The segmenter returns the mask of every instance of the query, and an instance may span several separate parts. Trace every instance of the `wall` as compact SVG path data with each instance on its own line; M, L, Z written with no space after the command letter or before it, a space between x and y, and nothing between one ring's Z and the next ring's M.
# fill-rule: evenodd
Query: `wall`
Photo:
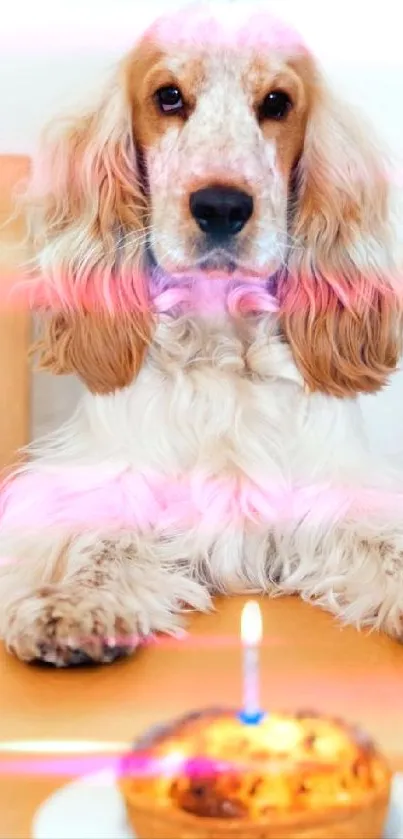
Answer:
M156 13L174 4L168 0L61 0L12 0L3 16L0 34L0 153L14 152L33 153L42 125L56 113L62 113L91 96L101 85L118 59ZM395 157L397 170L403 157L403 58L399 4L393 0L383 0L379 5L353 0L328 3L318 0L267 0L266 4L297 24L306 36L340 93L356 105L376 124L378 132ZM383 394L362 400L370 436L377 446L392 453L403 452L403 371L395 376L390 386ZM43 375L35 377L33 419L34 433L42 432L66 415L74 403L80 388L73 380L56 380Z

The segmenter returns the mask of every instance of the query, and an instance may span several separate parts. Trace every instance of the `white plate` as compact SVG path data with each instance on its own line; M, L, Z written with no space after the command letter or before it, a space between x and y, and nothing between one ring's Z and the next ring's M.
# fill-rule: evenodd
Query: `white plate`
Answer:
M32 834L33 839L134 839L133 834L127 826L123 802L115 781L115 774L109 771L83 777L63 787L45 801L38 810L33 821ZM403 775L394 775L390 813L383 839L403 839Z

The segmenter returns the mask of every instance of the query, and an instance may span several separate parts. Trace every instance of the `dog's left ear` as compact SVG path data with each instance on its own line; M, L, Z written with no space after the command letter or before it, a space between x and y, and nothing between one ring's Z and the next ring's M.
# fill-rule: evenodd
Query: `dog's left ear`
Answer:
M340 397L379 390L396 367L399 355L398 325L399 319L399 303L394 275L389 209L388 177L381 157L360 120L336 101L323 85L315 93L313 109L308 122L303 151L295 173L295 194L291 216L291 242L288 269L279 285L282 325L296 363L310 391L320 391Z

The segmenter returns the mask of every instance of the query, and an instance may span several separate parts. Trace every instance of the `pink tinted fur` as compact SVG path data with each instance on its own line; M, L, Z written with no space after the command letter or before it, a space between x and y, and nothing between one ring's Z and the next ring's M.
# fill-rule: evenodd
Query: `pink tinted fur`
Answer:
M244 478L241 482L235 477L216 478L196 471L176 480L152 470L135 472L129 469L116 475L110 467L89 466L85 467L66 467L46 472L26 472L5 484L1 498L0 521L8 531L26 529L42 531L49 528L64 529L69 533L95 528L104 530L136 529L142 532L202 526L206 533L220 532L225 525L234 524L241 526L245 519L265 526L286 519L298 520L307 515L312 523L318 515L320 521L331 520L335 514L364 511L368 514L402 508L403 496L381 490L364 490L346 486L330 486L318 483L297 487L275 483L263 475L255 482Z
M0 290L0 310L16 310L20 309L46 310L50 313L63 311L78 312L103 311L117 314L135 312L154 315L165 314L179 306L204 316L222 309L222 296L219 290L223 282L228 283L228 278L221 280L219 276L205 275L195 276L191 284L194 292L189 291L189 278L176 278L171 287L162 292L151 295L147 289L148 280L140 276L109 276L107 284L96 273L84 287L75 286L70 277L59 275L57 287L41 278L19 282L11 275L9 283L5 277ZM228 310L233 316L254 312L274 312L278 310L277 301L267 291L264 278L241 276L240 285L229 292L227 299ZM375 290L382 284L382 295L391 295L391 302L398 304L401 293L397 277L388 277L386 273L384 277L366 277L362 287L351 288L344 277L332 278L332 287L337 290L341 302L353 311L362 309L362 304L371 304L371 297L368 298L368 289ZM302 290L311 286L311 278L299 277L299 290L288 303L296 312L300 306L305 309L306 295ZM327 304L326 295L329 286L322 286L324 310ZM321 286L318 282L315 293L320 293Z
M252 49L290 51L307 50L300 34L267 11L257 11L243 20L247 5L237 7L230 4L224 11L223 20L220 21L208 3L196 3L172 15L168 15L160 19L150 27L147 34L150 39L157 40L164 46L169 45L190 47L193 43L199 46L216 46L233 49Z

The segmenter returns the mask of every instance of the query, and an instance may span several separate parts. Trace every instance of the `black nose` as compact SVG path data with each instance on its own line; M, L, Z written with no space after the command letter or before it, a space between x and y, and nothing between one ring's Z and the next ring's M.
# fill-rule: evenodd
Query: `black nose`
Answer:
M238 234L246 224L253 212L253 198L245 192L234 188L218 186L213 186L196 191L190 195L190 210L198 225L204 233L215 239L221 239Z

